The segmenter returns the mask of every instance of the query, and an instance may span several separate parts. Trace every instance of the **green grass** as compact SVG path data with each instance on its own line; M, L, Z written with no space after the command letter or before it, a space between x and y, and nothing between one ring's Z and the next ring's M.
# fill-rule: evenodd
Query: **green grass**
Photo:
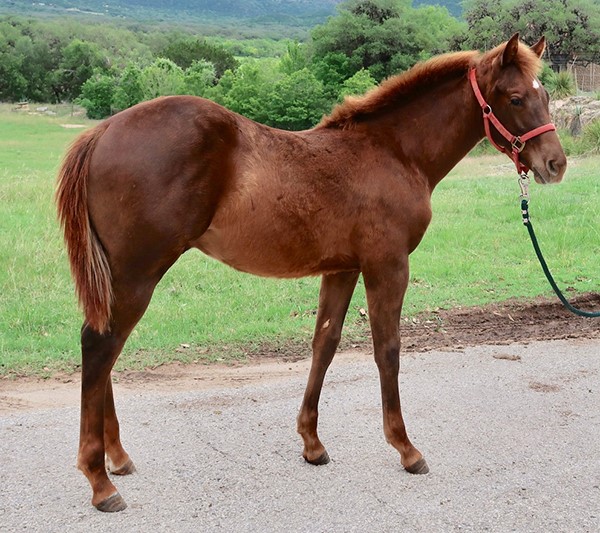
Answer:
M520 222L519 190L513 166L501 155L465 159L439 186L433 196L434 219L420 247L414 252L411 265L413 282L408 294L405 309L409 314L430 308L482 304L492 301L500 301L515 297L522 298L553 294L545 278L535 255L525 227ZM598 291L600 287L600 264L597 259L600 252L600 216L597 209L600 187L596 175L600 159L594 158L571 159L565 180L561 185L543 187L532 183L530 190L530 213L540 244L556 280L562 288L570 287L580 292Z
M47 375L58 370L74 370L80 361L78 339L81 320L77 307L61 237L55 217L53 198L56 171L66 148L79 131L60 127L61 123L89 122L68 115L69 108L52 117L28 115L11 111L8 106L0 106L0 325L0 375L28 374ZM266 348L308 355L318 295L319 279L269 280L238 273L192 250L183 256L161 281L149 309L132 335L117 368L139 368L171 361L229 361ZM434 218L427 234L411 260L411 283L405 302L405 314L411 315L436 309L552 294L521 223L516 178L512 164L502 155L467 158L438 186L433 196ZM596 177L600 156L572 160L565 183L551 187L532 186L530 208L539 241L559 285L583 292L600 290L600 218L597 213L600 183ZM366 337L366 322L358 310L367 305L361 280L351 305L344 338L357 341Z

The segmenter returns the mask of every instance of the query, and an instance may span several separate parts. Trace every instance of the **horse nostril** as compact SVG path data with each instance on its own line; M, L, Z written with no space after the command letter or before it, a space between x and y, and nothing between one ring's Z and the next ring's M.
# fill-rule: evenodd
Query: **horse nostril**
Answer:
M559 172L559 167L556 162L555 160L550 160L546 163L546 167L551 176L556 176Z

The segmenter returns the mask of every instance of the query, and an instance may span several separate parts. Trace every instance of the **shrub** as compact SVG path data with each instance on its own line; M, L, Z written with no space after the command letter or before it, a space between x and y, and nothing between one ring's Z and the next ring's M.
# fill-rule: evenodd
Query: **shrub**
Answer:
M75 102L85 108L88 118L93 119L102 119L110 115L114 89L114 78L105 74L96 73L83 84L80 97L75 100Z
M596 153L600 153L600 119L596 119L588 124L584 127L582 136L582 140L585 150L591 152Z
M567 129L563 129L558 131L559 138L564 151L566 156L573 156L582 154L585 150L581 138L577 138L572 135Z
M545 86L550 95L553 99L562 99L576 94L576 86L575 81L572 75L565 71L557 73L553 72L547 75L545 81Z

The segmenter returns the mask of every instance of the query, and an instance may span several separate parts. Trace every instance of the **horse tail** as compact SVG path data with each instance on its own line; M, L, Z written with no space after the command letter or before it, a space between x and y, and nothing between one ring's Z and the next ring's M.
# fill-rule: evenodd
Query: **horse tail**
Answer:
M110 267L106 253L90 220L88 205L88 194L87 190L91 156L99 139L108 126L101 125L80 135L71 146L64 159L58 175L57 188L55 197L59 220L62 227L71 269L80 306L83 310L87 325L102 334L108 330L111 316L111 306L113 298Z

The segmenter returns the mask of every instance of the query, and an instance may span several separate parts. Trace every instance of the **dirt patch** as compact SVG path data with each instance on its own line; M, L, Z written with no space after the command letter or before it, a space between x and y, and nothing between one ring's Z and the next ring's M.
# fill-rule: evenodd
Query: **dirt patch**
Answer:
M566 310L556 298L539 298L531 300L510 300L500 303L483 306L443 309L420 314L412 318L402 318L400 326L402 353L426 352L434 350L449 351L461 350L466 347L488 344L493 345L506 345L517 342L524 343L535 341L588 338L600 338L600 318L590 318L580 317ZM267 343L249 348L245 355L253 360L276 359L291 362L305 358L309 352L310 343L296 341L283 345L271 345ZM580 309L591 311L600 311L600 293L585 293L572 298L569 303ZM340 350L371 350L371 340L367 319L361 341L342 339Z
M459 351L467 347L481 345L504 345L545 340L600 338L600 319L578 317L569 312L555 299L538 298L532 301L512 301L480 307L458 308L427 313L401 322L402 352ZM119 397L150 390L166 394L176 391L211 389L225 386L238 387L251 383L284 379L290 376L307 375L310 364L308 345L295 342L274 347L263 345L248 351L248 361L226 365L191 364L173 363L142 371L127 371L115 373L113 378ZM0 380L0 413L18 412L23 410L78 405L80 384L79 374L56 375L46 380L27 378ZM370 340L366 332L364 342L343 344L340 356L347 360L370 358L372 350ZM572 299L572 304L583 309L600 310L600 294L583 294ZM553 386L532 381L530 389L541 392L554 392ZM498 353L495 358L518 361L520 357L507 353Z
M480 307L458 308L420 315L413 320L401 322L402 350L406 352L418 352L434 350L459 350L464 347L484 344L501 345L517 342L524 343L537 340L551 340L585 338L600 338L600 318L586 318L575 315L565 309L557 299L539 298L526 302L516 300ZM571 300L571 304L584 310L596 311L600 310L600 294L590 293L576 296Z

